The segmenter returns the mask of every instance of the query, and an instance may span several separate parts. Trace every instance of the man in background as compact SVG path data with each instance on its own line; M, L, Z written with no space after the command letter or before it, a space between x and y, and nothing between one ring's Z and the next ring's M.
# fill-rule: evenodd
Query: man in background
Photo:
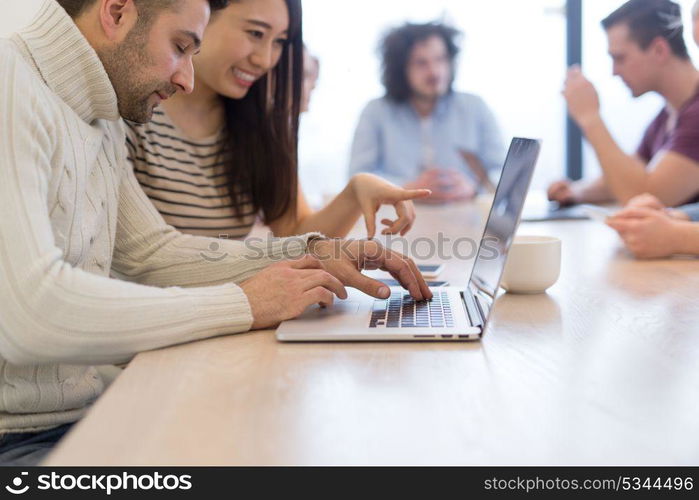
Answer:
M650 193L669 206L677 206L696 199L699 193L699 74L689 57L684 40L680 6L669 0L630 0L601 22L608 36L609 53L613 61L614 75L621 77L636 98L650 92L656 92L665 99L665 107L647 128L641 145L634 154L625 154L614 140L600 114L600 102L595 88L576 67L570 69L564 90L569 112L593 148L603 172L603 176L591 182L559 181L550 186L548 193L550 199L561 204L618 202L625 204L639 194Z
M461 201L472 198L480 187L492 187L488 174L497 171L502 165L504 150L500 132L493 115L483 100L478 96L453 91L456 58L459 52L457 43L458 31L441 23L415 24L408 23L388 33L381 43L383 80L386 95L369 103L364 110L356 130L351 154L350 175L362 172L372 172L409 189L426 188L434 193L427 201L438 203Z
M628 249L635 256L642 259L665 258L678 254L699 255L699 203L690 204L674 209L668 208L656 197L647 193L632 199L626 208L607 221L608 225L617 231ZM692 9L694 42L699 45L699 0Z

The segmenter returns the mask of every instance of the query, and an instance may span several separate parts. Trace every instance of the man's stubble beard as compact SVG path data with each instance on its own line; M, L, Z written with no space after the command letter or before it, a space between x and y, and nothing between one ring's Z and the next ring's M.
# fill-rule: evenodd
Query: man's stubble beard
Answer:
M123 42L114 48L104 49L99 54L117 96L119 113L124 119L138 123L146 123L151 120L153 112L153 106L148 102L153 94L164 87L163 83L156 80L144 80L140 77L156 64L148 52L148 42L149 26L143 25L136 25L127 36Z
M447 91L443 91L435 91L428 93L419 92L413 91L412 96L413 99L419 101L433 103L439 101L443 97L448 94L448 89Z
M420 100L428 102L435 102L447 95L451 92L451 83L444 88L435 89L428 92L422 92L412 88L412 94L414 99Z

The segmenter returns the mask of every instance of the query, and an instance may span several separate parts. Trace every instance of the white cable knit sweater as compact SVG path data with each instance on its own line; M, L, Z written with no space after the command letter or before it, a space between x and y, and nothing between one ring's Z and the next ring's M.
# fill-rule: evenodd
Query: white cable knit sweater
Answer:
M252 322L249 302L237 284L276 260L305 254L307 237L252 246L230 241L215 241L221 248L212 253L213 240L182 235L167 226L141 190L125 159L125 133L118 114L116 94L98 57L69 16L54 0L46 0L31 26L7 40L0 40L0 313L0 433L39 431L77 420L104 389L103 381L94 366L127 361L139 352L224 334L248 331Z

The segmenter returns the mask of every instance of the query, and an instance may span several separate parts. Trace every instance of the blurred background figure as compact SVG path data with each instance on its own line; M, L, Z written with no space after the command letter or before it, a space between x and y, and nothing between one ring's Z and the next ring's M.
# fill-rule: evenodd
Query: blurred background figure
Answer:
M316 87L320 73L320 62L318 58L311 54L308 47L304 46L303 68L304 66L301 108L301 113L309 112L310 106L310 102L312 94Z
M499 129L493 114L483 100L476 95L456 92L452 89L455 76L455 61L459 52L458 39L461 32L444 24L434 22L425 24L408 23L389 32L381 41L382 69L382 82L385 89L385 96L370 102L363 111L356 129L351 153L350 174L365 172L375 173L409 189L429 189L434 193L421 201L441 203L469 200L480 190L493 187L488 174L498 174L504 158L504 147Z
M647 193L631 199L626 208L608 221L608 225L617 231L627 247L636 257L645 259L654 258L663 258L678 254L699 255L699 203L690 204L674 209L667 207L659 198ZM697 1L692 10L694 41L699 46L699 1Z
M626 154L612 137L600 113L600 103L597 91L577 66L568 71L564 92L569 113L581 129L594 151L604 175L591 182L560 181L549 186L548 198L561 204L618 202L626 203L634 197L647 192L653 194L668 206L677 206L697 199L699 192L699 73L691 61L683 36L683 26L680 6L671 0L629 0L602 21L608 40L608 50L613 62L613 74L620 77L636 99L648 93L656 93L664 99L664 107L647 128L641 144L634 154Z

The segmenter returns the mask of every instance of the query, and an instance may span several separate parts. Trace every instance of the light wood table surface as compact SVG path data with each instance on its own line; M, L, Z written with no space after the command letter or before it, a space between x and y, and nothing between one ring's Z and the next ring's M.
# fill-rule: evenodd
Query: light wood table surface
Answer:
M482 343L280 344L271 331L224 337L139 355L49 458L48 465L160 465L491 464L699 464L699 261L686 259L646 262L635 261L622 249L616 233L596 222L524 223L519 233L555 235L563 239L563 267L560 281L544 296L502 296L497 302L490 326ZM422 208L411 238L435 238L440 230L450 237L480 237L482 223L475 207ZM466 283L472 261L451 259L445 274L455 286Z

